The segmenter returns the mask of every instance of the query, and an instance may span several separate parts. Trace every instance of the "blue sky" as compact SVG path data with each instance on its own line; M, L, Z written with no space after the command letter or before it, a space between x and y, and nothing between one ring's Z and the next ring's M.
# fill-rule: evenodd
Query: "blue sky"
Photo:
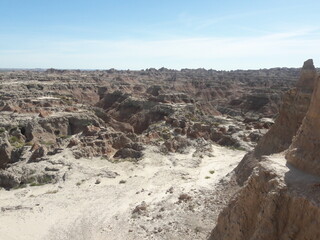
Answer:
M200 68L229 70L234 69L254 69L276 67L300 67L305 59L313 58L316 65L320 55L320 1L272 0L267 1L205 0L191 1L169 0L120 0L114 1L86 0L0 0L0 68L71 68L94 69L142 69L152 67L158 68L163 67L179 69L184 68Z

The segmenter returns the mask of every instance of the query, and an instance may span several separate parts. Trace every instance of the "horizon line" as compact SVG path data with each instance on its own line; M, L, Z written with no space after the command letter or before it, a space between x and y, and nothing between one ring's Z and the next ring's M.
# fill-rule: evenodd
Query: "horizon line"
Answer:
M255 71L262 70L283 69L299 69L303 66L297 67L275 66L277 67L250 68L246 69L236 68L238 69L218 69L201 67L199 68L187 68L189 67L179 69L175 68L160 67L160 68L153 67L149 67L141 69L137 69L123 68L124 69L111 67L112 68L62 68L48 67L50 68L44 67L5 67L1 68L0 66L0 71L11 70L17 71L20 70L42 70L44 71L52 69L52 70L69 71L107 71L111 70L118 71L143 71L154 70L158 71L165 70L173 71L194 70L216 71ZM317 68L315 69L320 69L320 68L315 67Z

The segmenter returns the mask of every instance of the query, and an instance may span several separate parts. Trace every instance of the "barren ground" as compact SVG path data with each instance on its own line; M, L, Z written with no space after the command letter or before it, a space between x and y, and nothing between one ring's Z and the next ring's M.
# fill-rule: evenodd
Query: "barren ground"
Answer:
M144 152L144 158L137 163L131 162L112 163L98 158L76 160L68 149L57 155L50 157L53 163L62 164L66 170L62 179L55 184L22 188L8 191L0 189L0 205L1 209L0 220L0 238L5 240L70 239L86 240L95 239L206 239L215 224L216 219L221 208L225 206L234 190L222 191L225 175L233 169L242 158L245 152L213 145L211 154L195 154L195 149L191 148L184 154L161 154L156 147L148 147Z

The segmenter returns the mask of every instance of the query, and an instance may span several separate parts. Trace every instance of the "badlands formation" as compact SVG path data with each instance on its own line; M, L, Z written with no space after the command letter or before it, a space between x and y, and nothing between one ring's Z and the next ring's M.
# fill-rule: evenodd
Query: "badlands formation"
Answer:
M231 239L235 240L245 239L249 240L262 239L300 240L305 239L320 239L320 171L319 146L320 136L318 131L319 127L319 110L320 106L319 95L320 78L317 74L311 59L304 63L299 80L295 87L285 94L283 104L280 109L279 116L270 130L261 140L253 152L247 154L232 174L234 179L245 185L235 196L219 215L218 222L209 239ZM308 108L304 105L308 103Z
M163 68L137 71L118 71L113 69L101 71L57 70L2 70L0 74L0 239L8 240L65 239L273 239L320 239L319 204L320 165L318 157L320 136L319 127L319 80L311 59L304 63L303 69L283 68L252 70L220 71L199 69L178 71Z

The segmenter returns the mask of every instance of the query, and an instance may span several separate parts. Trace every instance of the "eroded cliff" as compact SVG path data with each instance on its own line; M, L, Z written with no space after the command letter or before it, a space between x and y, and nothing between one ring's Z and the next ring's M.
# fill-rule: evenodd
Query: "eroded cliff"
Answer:
M320 77L318 77L312 97L311 103L308 111L298 132L296 137L293 140L293 142L286 156L288 162L292 164L296 167L305 171L309 172L313 174L320 175L320 105Z
M305 116L309 106L312 94L314 84L316 77L316 70L313 63L313 60L309 59L310 60L305 61L300 74L300 77L296 85L296 87L290 90L284 95L282 105L279 112L279 115L270 131L267 132L261 140L256 147L254 152L256 156L267 155L275 153L281 152L288 148L292 142L292 140L301 125L302 121Z
M289 91L286 95L278 118L274 126L265 136L252 153L247 154L235 170L236 178L241 184L245 183L244 187L236 194L234 198L219 216L218 222L209 239L214 240L271 240L277 240L301 239L315 240L320 238L319 220L320 208L320 194L319 190L320 182L319 176L320 172L319 150L320 134L319 130L320 124L320 81L313 66L312 59L305 62L299 81L298 81L296 89ZM314 84L311 103L309 99ZM286 154L282 151L289 149Z
M275 156L263 160L250 178L247 184L229 204L219 216L218 223L209 240L287 240L291 239L300 240L316 240L320 238L320 232L319 228L320 222L320 205L319 178L307 174L287 164L283 156Z

